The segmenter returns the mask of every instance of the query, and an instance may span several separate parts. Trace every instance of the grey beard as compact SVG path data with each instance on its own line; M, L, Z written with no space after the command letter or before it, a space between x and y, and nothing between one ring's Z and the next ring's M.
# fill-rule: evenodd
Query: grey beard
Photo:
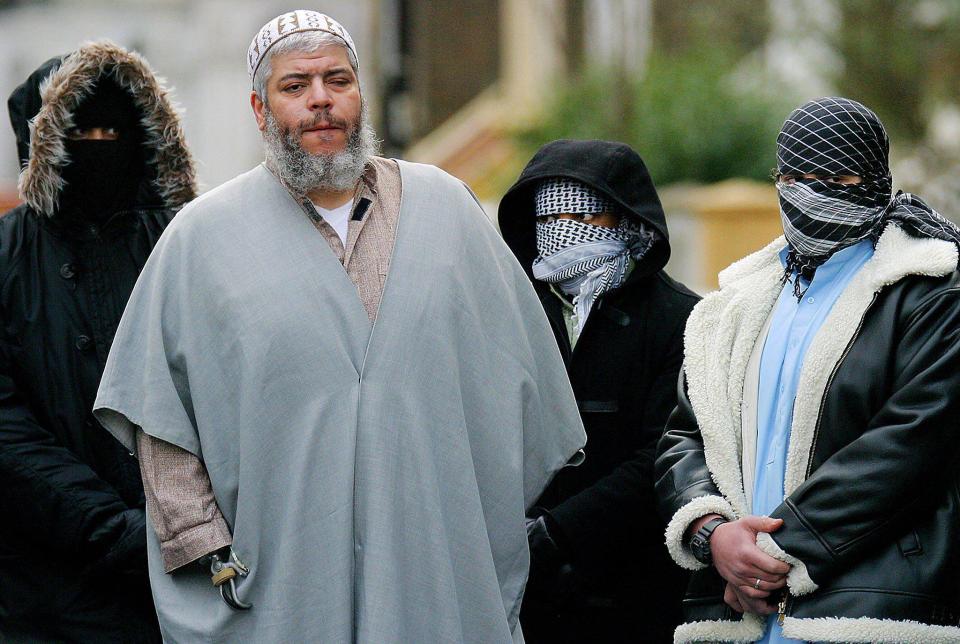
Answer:
M267 165L290 190L299 195L305 195L314 190L344 191L353 188L359 180L369 159L378 152L379 143L369 120L366 104L362 103L359 122L350 130L344 150L328 154L312 154L303 149L301 133L292 129L286 130L280 126L269 107L265 105L264 116L266 127L264 138Z

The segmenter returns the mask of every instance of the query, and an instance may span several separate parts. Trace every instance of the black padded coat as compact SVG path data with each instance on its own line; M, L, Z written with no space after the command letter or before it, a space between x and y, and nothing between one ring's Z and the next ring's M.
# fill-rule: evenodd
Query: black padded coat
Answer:
M561 470L536 505L548 510L572 559L575 594L561 605L540 602L534 595L525 600L520 619L528 642L667 642L680 619L679 606L686 575L670 561L663 543L663 525L656 511L653 480L653 457L668 415L676 404L675 382L682 362L682 342L685 320L699 297L662 271L670 253L665 217L653 183L641 158L627 145L602 141L558 141L542 147L501 202L498 219L504 237L529 275L536 254L533 191L541 178L559 176L576 179L604 193L630 215L660 232L661 240L643 257L622 286L598 299L573 350L570 345L559 298L546 284L531 278L553 328L577 398L588 439L583 464Z
M146 573L144 496L137 461L96 422L91 411L110 344L130 292L155 243L178 207L195 194L193 168L175 112L143 59L106 42L87 45L69 57L49 60L12 94L8 104L24 172L21 176L21 195L26 203L0 217L0 515L0 641L152 642L159 638ZM63 139L67 116L101 72L111 74L121 86L134 89L150 160L135 206L95 222L46 208L57 197L59 168L66 162L56 142ZM53 78L41 98L40 81ZM39 112L32 129L26 123Z

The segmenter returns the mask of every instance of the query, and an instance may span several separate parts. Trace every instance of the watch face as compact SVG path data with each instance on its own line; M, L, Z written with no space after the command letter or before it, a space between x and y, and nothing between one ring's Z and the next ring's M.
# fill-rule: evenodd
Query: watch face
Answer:
M702 563L711 563L711 552L709 546L709 541L703 538L698 532L691 541L691 551L695 558Z

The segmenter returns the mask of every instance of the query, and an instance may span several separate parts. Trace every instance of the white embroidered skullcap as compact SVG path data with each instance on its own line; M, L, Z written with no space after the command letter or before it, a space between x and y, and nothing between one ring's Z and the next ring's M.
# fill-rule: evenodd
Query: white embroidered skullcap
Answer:
M356 47L350 35L342 25L325 14L310 10L295 10L281 15L269 21L262 27L254 38L248 50L247 63L249 76L253 78L264 56L271 47L282 39L294 34L309 31L323 31L334 35L343 40L355 59L357 59Z

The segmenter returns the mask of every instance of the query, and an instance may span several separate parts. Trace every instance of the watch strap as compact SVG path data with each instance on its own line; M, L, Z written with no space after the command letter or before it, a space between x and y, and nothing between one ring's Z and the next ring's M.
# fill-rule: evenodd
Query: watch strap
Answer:
M705 523L697 532L709 540L710 537L715 529L721 525L728 522L727 518L717 517Z

